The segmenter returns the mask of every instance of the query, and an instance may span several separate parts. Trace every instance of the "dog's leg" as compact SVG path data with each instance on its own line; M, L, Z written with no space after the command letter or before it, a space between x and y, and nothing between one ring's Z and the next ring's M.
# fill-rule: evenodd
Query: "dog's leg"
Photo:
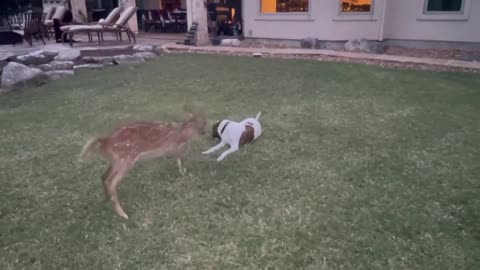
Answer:
M202 152L202 154L210 154L216 151L217 151L226 145L223 141L218 144L209 149L209 150Z
M217 162L219 162L226 158L227 155L228 157L228 155L237 151L238 151L239 148L238 145L233 145L235 146L232 146L227 150L220 155L217 159Z
M123 218L128 219L128 215L124 211L120 203L117 192L117 188L122 180L127 174L133 165L128 162L115 162L113 170L113 176L108 183L108 192L111 196L111 200L113 204L115 213Z

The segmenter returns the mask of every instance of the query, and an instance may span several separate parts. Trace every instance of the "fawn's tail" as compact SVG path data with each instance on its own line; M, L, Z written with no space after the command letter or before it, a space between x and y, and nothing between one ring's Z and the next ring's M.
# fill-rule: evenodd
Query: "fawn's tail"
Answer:
M85 161L89 158L92 151L93 150L97 149L100 144L100 138L96 137L98 138L93 138L91 139L83 146L82 151L79 158L81 162Z
M257 114L255 119L258 120L259 119L261 115L261 111L259 112L257 113L259 114Z

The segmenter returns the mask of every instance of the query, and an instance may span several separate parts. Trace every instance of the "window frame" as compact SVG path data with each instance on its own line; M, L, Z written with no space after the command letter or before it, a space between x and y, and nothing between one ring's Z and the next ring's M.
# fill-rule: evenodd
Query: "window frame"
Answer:
M262 1L264 0L259 0L258 3L258 14L262 16L281 16L295 15L306 16L306 15L310 16L311 12L312 4L312 2L316 0L307 0L308 2L308 11L304 12L284 12L266 13L262 12Z
M372 0L371 8L369 12L343 12L341 11L341 7L342 1L338 0L333 0L336 1L335 10L335 15L333 19L333 21L376 21L379 19L377 15L383 11L377 11L375 10L379 8L379 3L380 5L380 9L382 8L381 5L385 5L385 0Z
M470 12L471 8L472 0L462 0L462 11L427 11L428 3L429 0L424 0L418 16L417 17L417 21L466 21L470 20Z
M362 15L373 15L374 13L375 4L376 0L371 0L371 6L370 11L366 12L361 11L347 12L342 11L342 3L341 5L342 0L335 0L339 3L337 3L338 6L337 11L338 9L338 14L336 15L343 16Z
M423 13L426 14L462 14L464 13L466 0L460 0L462 1L460 10L458 11L428 11L428 4L430 0L425 0L424 2L423 9Z

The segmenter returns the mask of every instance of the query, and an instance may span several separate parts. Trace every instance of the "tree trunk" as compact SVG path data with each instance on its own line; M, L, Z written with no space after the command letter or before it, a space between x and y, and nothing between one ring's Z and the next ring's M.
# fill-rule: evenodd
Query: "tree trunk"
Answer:
M205 4L206 0L187 0L187 13L188 25L190 26L193 22L197 22L199 24L198 29L196 33L197 41L197 45L201 46L210 44L208 32L208 28L207 11Z

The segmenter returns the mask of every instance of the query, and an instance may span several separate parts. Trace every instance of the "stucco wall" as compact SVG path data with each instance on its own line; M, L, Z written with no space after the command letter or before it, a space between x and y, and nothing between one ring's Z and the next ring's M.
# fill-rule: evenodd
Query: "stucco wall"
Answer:
M280 14L264 14L260 13L260 0L243 0L244 33L246 37L286 39L299 39L307 37L312 37L324 40L347 40L353 38L360 38L377 39L380 28L380 14L382 10L384 0L375 0L374 11L372 14L358 16L356 15L339 15L340 8L338 0L310 0L310 9L308 13L302 14L290 14L286 13Z
M324 40L348 40L354 38L365 38L374 40L383 39L396 39L419 40L474 42L480 42L480 0L466 0L465 13L457 16L443 15L423 15L424 0L378 0L374 0L374 13L369 15L339 15L339 0L310 0L310 11L305 14L260 14L260 0L243 0L244 33L246 37L282 39L299 39L307 37L312 37ZM388 2L384 10L385 1ZM381 19L384 13L384 20Z
M385 39L392 39L420 40L443 41L470 42L480 42L480 0L467 0L465 3L465 9L463 14L453 15L448 15L444 14L434 15L423 14L424 1L414 0L390 1L387 3L387 15L385 23Z

